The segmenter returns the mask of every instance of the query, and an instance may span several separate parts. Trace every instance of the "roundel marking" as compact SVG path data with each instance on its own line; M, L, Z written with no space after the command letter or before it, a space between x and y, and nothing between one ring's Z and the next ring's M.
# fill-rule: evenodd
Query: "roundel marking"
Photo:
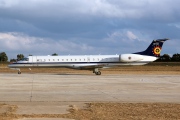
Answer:
M155 55L159 55L161 51L161 48L158 46L154 48L153 52Z

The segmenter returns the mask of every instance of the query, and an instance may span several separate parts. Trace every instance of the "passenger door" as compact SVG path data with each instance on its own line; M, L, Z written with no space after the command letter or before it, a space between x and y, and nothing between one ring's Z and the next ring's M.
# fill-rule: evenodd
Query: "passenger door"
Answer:
M37 63L37 56L32 56L32 65L33 67L38 66Z

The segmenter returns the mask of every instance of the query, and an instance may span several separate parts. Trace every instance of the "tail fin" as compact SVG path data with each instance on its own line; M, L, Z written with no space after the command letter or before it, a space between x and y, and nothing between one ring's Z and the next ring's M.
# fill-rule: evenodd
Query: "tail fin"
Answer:
M152 42L146 50L141 52L133 53L134 54L146 55L151 56L159 57L160 55L161 50L164 42L167 40L170 40L166 38L165 39L161 39L153 40Z

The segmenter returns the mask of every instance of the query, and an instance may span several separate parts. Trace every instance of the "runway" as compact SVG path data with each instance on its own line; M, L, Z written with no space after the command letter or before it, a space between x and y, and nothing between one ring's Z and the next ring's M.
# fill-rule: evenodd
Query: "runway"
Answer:
M56 115L65 114L69 113L69 109L73 107L80 109L84 107L86 103L176 103L180 104L180 80L179 82L180 75L116 75L104 75L98 76L86 74L22 74L20 75L16 74L5 73L0 75L0 104L2 104L0 111L0 115L1 114L10 108L11 105L17 105L16 112L12 114L23 116L24 115L31 115L32 118L21 117L17 120L42 120L38 116L45 115ZM59 119L61 120L69 120L71 119ZM48 117L47 116L48 120L53 119ZM38 118L32 116L37 115ZM56 116L52 117L55 120ZM2 105L7 104L9 105Z
M69 75L63 74L65 75L57 74L23 74L19 75L15 74L0 74L0 102L171 102L180 103L180 80L179 82L180 75L104 75L100 76L90 75Z

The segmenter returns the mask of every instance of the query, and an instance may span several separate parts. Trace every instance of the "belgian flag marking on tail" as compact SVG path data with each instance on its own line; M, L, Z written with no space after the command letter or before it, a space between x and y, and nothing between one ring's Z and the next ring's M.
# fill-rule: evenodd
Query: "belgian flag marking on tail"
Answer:
M156 45L153 49L153 51L152 51L155 56L159 57L161 52L161 47L157 46Z
M170 39L165 38L164 39L160 39L154 40L152 42L149 46L145 51L133 53L134 54L145 55L159 57L162 49L163 43L168 40Z

